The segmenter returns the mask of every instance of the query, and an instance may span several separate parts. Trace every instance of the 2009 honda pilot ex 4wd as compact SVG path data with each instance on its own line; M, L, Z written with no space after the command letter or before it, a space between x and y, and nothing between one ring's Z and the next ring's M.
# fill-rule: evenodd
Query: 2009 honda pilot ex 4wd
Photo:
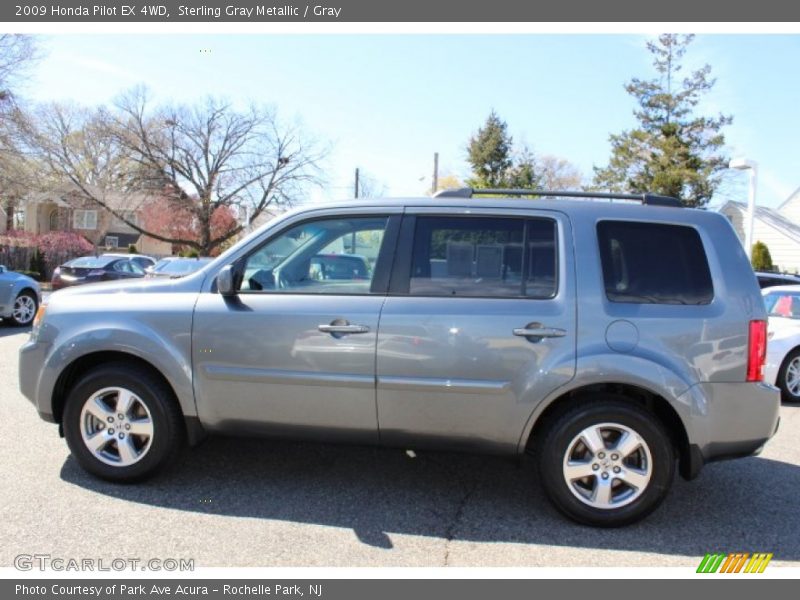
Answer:
M407 448L456 448L513 455L532 452L542 485L556 507L575 520L604 527L630 523L651 512L665 497L677 466L683 477L694 478L706 461L752 455L775 433L780 392L760 380L766 345L766 313L755 276L729 222L720 214L670 206L670 199L639 195L639 203L566 198L570 194L537 192L542 198L473 198L464 190L432 198L304 208L270 223L194 274L179 280L100 284L56 292L39 313L30 340L20 350L20 386L45 420L60 423L73 456L88 471L107 480L128 481L149 477L172 460L184 443L209 432L276 435L379 444ZM319 257L357 255L352 273L328 273Z

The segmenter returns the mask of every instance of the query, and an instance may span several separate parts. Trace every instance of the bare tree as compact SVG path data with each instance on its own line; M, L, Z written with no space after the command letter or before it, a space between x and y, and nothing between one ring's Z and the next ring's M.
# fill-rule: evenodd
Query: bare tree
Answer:
M544 155L537 158L537 171L541 181L541 188L551 190L576 190L580 188L582 183L582 176L580 170L566 159L551 155Z
M291 203L299 199L309 185L320 182L319 164L327 152L313 142L308 142L297 128L282 126L273 111L255 105L243 111L213 97L192 106L178 105L151 107L146 90L137 88L122 96L113 108L88 112L51 105L41 115L36 144L51 169L69 180L84 196L112 213L135 230L159 240L190 247L207 254L237 235L244 225L234 222L225 232L214 226L214 215L248 206L251 224L271 203ZM191 215L195 235L175 237L174 232L153 230L108 202L109 193L128 194L133 202L164 201L177 212ZM128 211L140 206L127 206Z
M358 187L359 192L358 195L359 198L375 198L385 196L387 188L385 184L370 174L359 168Z
M27 35L0 33L0 101L6 102L12 98L14 94L12 90L27 71L35 62L39 55L33 37Z
M0 34L0 206L5 214L5 224L7 229L13 229L15 225L15 215L22 197L38 179L38 168L34 160L26 151L22 138L20 124L25 119L15 90L21 83L22 79L37 60L38 54L34 39L30 36L15 34Z

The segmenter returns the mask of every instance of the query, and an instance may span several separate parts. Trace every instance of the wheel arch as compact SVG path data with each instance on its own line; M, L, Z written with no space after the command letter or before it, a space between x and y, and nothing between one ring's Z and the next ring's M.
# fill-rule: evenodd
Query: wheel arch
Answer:
M79 381L84 374L95 368L112 363L124 363L128 365L134 365L146 371L159 380L168 389L184 420L188 437L192 445L204 437L203 429L196 417L187 415L183 405L174 387L166 376L153 364L140 356L115 350L103 350L88 353L76 358L63 369L56 380L52 394L52 406L53 416L61 431L66 400L72 386Z
M649 388L636 384L612 381L582 385L564 392L550 400L533 415L523 436L524 451L530 453L536 441L551 423L578 401L584 401L594 395L611 394L623 400L640 406L655 416L668 432L672 444L679 459L679 473L686 479L694 478L699 470L689 439L685 422L673 405L665 396Z

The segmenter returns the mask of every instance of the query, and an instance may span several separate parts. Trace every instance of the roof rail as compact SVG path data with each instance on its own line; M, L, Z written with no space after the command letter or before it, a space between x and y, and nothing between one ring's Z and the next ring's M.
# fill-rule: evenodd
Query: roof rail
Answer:
M496 195L501 196L520 196L559 197L616 200L631 200L638 201L645 205L675 207L683 207L682 203L677 198L647 193L635 194L596 192L574 191L557 191L526 189L490 189L458 188L438 191L433 197L446 198L472 198L478 196Z

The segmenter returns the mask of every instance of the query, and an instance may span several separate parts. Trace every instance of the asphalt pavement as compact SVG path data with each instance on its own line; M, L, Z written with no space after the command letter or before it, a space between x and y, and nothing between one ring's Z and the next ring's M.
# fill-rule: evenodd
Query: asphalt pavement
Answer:
M493 457L421 452L414 458L399 450L220 438L212 438L186 452L179 465L153 481L134 485L116 485L97 480L80 470L54 426L40 420L33 406L17 390L17 352L29 333L0 324L0 566L11 566L16 555L43 553L66 558L193 558L197 567L228 566L673 566L696 567L705 552L774 552L773 566L800 564L800 406L783 405L781 429L759 457L707 465L699 479L688 483L678 477L668 498L659 510L640 524L617 530L596 530L568 522L546 503L529 464Z

